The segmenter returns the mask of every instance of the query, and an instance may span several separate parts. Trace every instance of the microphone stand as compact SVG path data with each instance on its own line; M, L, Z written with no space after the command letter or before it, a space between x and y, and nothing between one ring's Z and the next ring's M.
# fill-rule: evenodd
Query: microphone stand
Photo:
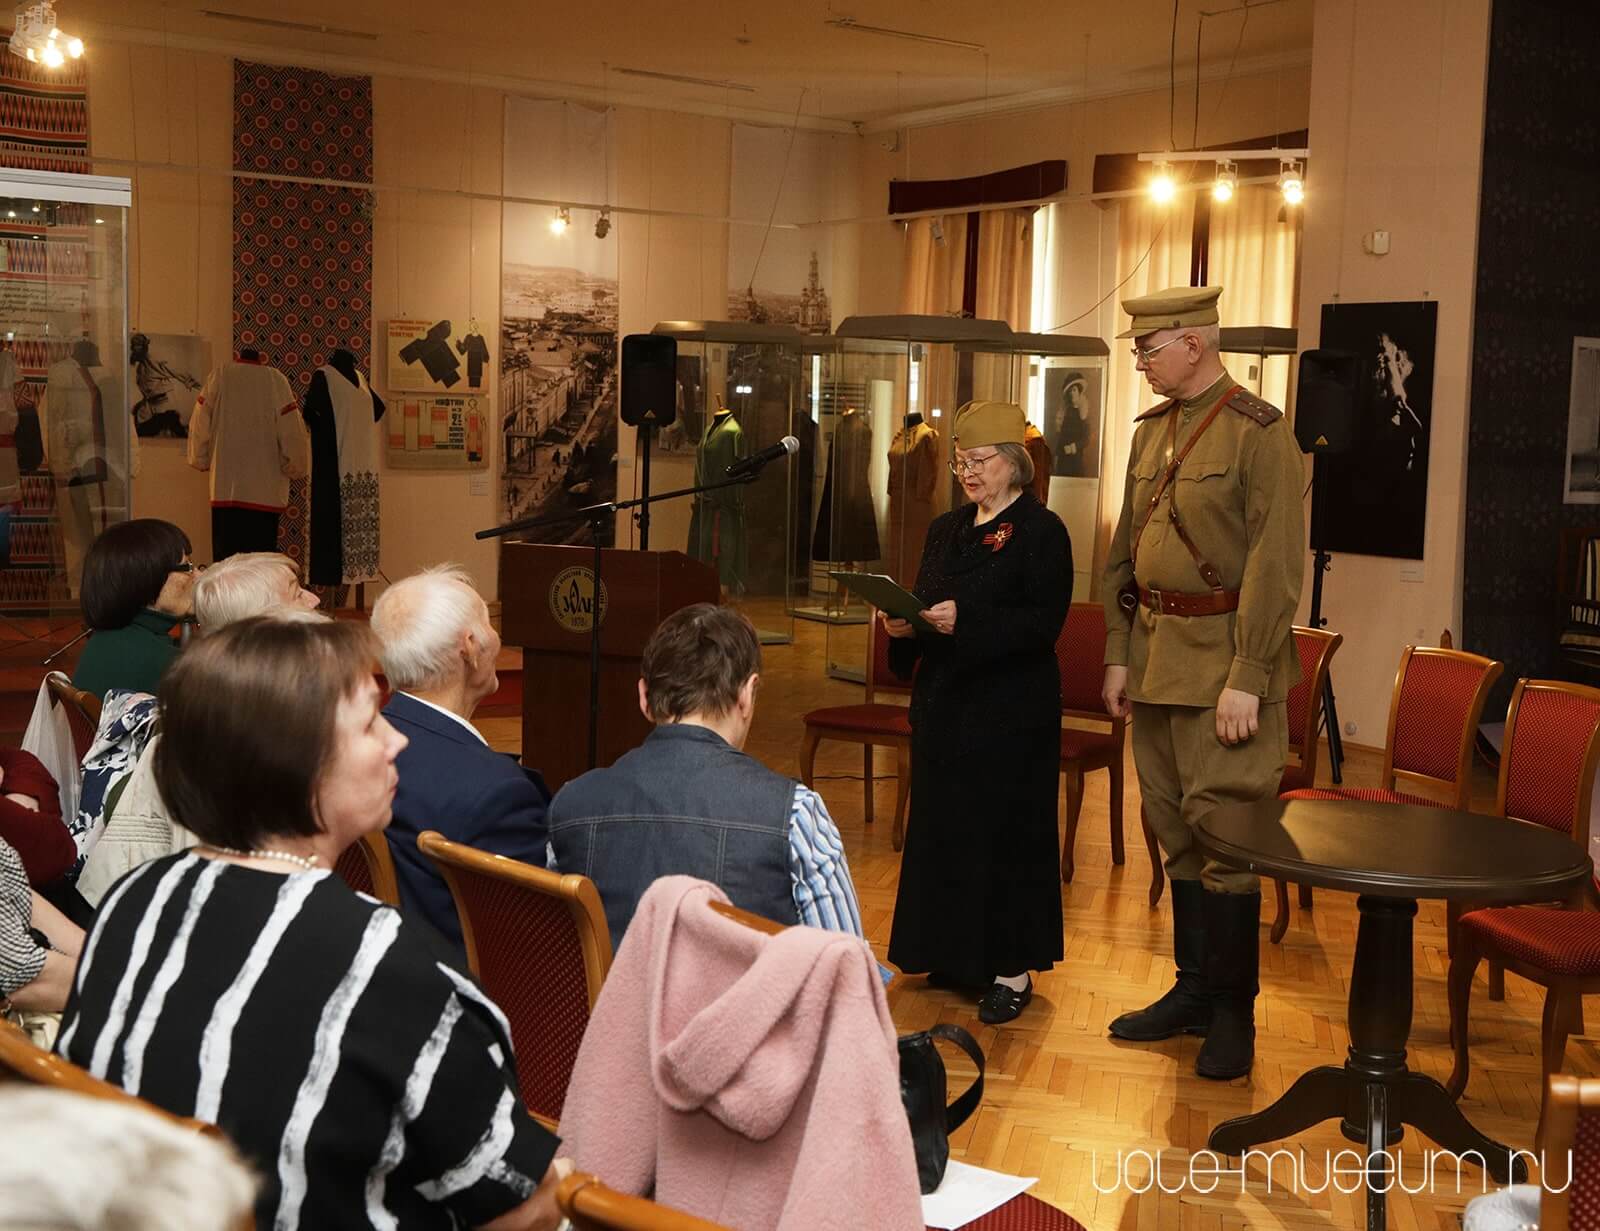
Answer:
M590 646L588 768L597 768L600 698L601 626L601 571L602 561L601 528L619 512L637 508L636 520L647 518L649 506L658 502L751 484L761 475L762 468L746 474L711 483L620 501L600 502L561 514L521 519L476 532L474 537L480 540L508 535L526 530L586 520L590 526L593 545L593 595L590 616Z

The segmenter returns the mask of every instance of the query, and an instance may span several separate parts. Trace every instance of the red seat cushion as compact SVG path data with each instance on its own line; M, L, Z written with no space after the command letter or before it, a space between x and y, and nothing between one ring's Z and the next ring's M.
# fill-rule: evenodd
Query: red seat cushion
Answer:
M1350 800L1366 802L1419 805L1433 807L1440 806L1437 801L1423 797L1375 788L1325 788L1296 789L1282 793L1280 798L1304 800Z
M1312 782L1308 780L1304 765L1290 765L1285 767L1279 785L1279 797L1284 797L1293 792L1312 788Z
M1600 976L1600 913L1546 908L1497 907L1468 912L1459 919L1458 928L1470 933L1487 947L1497 948L1512 957L1556 974L1570 976Z
M819 726L871 734L884 734L910 737L911 732L907 707L895 705L873 703L823 708L806 713L803 720L806 726Z
M1061 756L1064 761L1084 759L1098 755L1103 757L1115 749L1115 738L1110 730L1087 730L1064 728L1061 733Z

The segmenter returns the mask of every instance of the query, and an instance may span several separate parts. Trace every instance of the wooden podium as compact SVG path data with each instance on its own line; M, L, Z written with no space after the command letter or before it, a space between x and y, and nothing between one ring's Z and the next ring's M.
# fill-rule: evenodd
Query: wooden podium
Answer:
M523 763L542 772L552 791L588 769L588 716L594 557L592 548L509 542L502 546L499 568L503 642L523 648ZM663 617L690 604L720 600L716 570L681 553L604 549L601 564L602 588L600 702L598 765L605 766L642 741L652 727L639 710L637 684L643 647Z

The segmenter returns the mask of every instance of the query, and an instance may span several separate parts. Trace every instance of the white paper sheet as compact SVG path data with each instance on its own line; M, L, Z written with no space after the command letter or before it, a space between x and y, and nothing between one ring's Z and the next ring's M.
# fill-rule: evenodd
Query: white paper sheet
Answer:
M1018 1177L965 1164L951 1158L939 1188L922 1197L923 1217L926 1227L949 1231L964 1226L997 1208L1034 1185L1038 1178Z

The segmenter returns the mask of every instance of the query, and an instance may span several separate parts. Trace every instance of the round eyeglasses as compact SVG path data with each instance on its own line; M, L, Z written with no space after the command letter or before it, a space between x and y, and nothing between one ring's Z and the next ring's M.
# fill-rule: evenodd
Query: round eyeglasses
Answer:
M980 457L969 457L965 459L954 459L949 464L949 469L951 473L959 478L971 473L975 474L980 472L986 462L999 455L998 452Z

